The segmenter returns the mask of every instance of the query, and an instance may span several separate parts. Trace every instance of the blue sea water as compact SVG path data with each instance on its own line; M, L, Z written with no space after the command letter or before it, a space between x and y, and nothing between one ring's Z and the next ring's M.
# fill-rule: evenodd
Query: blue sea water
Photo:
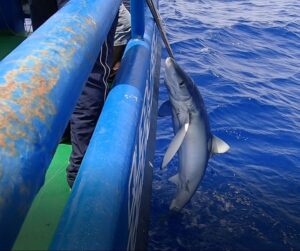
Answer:
M159 167L165 152L173 136L173 131L170 117L159 118L154 170L152 209L149 243L149 250L300 250L300 62L300 0L160 0L160 11L177 61L196 83L205 101L213 133L227 142L231 147L230 152L213 157L209 162L204 179L189 204L179 214L172 214L167 211L177 188L167 179L177 172L178 160L176 156L165 171L161 171ZM168 98L161 74L160 103ZM164 52L164 58L168 55Z

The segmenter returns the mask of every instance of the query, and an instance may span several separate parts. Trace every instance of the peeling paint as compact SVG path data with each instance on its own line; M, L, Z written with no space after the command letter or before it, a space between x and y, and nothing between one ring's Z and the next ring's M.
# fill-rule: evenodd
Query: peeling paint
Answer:
M83 18L84 22L76 17L72 17L73 21L80 26L80 33L69 26L67 20L65 27L62 23L62 30L68 34L73 42L72 47L64 37L58 38L54 36L55 40L51 39L45 39L43 46L44 49L39 49L33 50L33 53L15 61L19 68L7 71L4 77L4 82L0 84L0 98L1 102L0 119L1 123L0 128L0 146L10 151L5 153L14 156L18 154L15 140L23 138L34 143L34 136L37 132L34 133L33 119L37 119L44 124L47 117L52 116L57 112L55 106L48 96L55 86L59 79L61 69L67 69L71 67L69 63L78 49L85 44L86 34L95 32L96 28L96 20L89 16ZM60 69L53 65L57 65L57 60L59 61ZM29 135L26 133L29 129L33 132ZM51 37L51 31L50 34L45 34L45 37Z
M91 17L84 17L86 24L76 19L76 21L81 27L81 34L71 28L70 26L62 27L62 29L71 36L73 42L73 46L68 46L68 41L63 38L57 39L56 42L49 41L44 43L45 50L38 49L33 51L32 55L27 55L25 58L16 60L18 67L7 72L4 76L4 83L0 83L0 96L1 104L0 119L1 123L0 128L0 146L4 148L8 147L11 155L15 155L16 151L15 140L21 137L31 140L25 131L29 129L33 130L32 120L36 118L43 122L45 122L47 116L53 116L56 112L55 106L48 96L58 81L60 73L60 69L50 64L59 60L60 65L62 63L62 68L69 69L69 62L75 54L77 49L84 44L86 37L86 32L93 32L96 28L96 21ZM13 142L8 145L8 142Z
M55 107L51 100L49 99L48 94L54 87L58 80L59 71L57 67L51 67L47 70L53 74L48 74L47 78L42 74L43 64L43 60L36 56L28 55L24 59L19 61L19 68L8 71L4 76L4 83L1 83L0 88L1 109L0 114L0 119L1 123L0 128L0 143L1 147L9 149L10 155L17 155L16 143L15 141L20 138L26 138L28 128L33 129L32 123L34 118L38 118L41 122L45 122L47 116L56 114ZM23 73L32 73L32 77L25 77ZM45 51L41 54L46 55L49 53ZM17 91L21 95L14 96ZM32 140L29 137L28 140Z

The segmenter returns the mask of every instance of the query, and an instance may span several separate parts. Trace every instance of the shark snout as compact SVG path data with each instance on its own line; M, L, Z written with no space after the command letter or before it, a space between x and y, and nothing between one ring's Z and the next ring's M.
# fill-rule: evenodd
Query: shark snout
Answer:
M167 68L174 67L174 59L170 57L169 57L167 58L166 59L165 64Z

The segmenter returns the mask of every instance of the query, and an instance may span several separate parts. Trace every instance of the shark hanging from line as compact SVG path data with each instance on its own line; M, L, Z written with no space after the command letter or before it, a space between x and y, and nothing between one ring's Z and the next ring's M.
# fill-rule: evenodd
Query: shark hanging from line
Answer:
M179 155L179 170L177 174L169 179L169 180L177 185L177 190L176 197L171 201L170 210L179 211L186 205L193 195L202 179L204 175L209 158L216 153L224 153L229 150L230 146L220 139L211 134L208 117L202 97L197 87L193 81L171 57L167 57L165 65L165 81L169 94L169 99L160 107L159 112L160 116L172 115L174 129L176 134L166 152L161 168L164 169L178 151Z

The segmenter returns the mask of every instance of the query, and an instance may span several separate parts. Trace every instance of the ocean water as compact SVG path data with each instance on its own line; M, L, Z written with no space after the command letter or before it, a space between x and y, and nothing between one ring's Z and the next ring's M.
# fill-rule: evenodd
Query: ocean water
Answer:
M179 213L171 214L168 209L177 188L167 179L177 172L178 160L176 155L165 172L159 169L165 152L173 136L171 117L159 118L154 166L153 194L149 246L150 250L300 250L300 65L300 0L160 0L160 10L169 39L177 61L196 83L205 101L212 132L232 146L229 153L212 157L209 161L204 179L189 204ZM159 102L161 103L168 98L163 82L163 69L162 71ZM168 56L164 50L163 57Z

